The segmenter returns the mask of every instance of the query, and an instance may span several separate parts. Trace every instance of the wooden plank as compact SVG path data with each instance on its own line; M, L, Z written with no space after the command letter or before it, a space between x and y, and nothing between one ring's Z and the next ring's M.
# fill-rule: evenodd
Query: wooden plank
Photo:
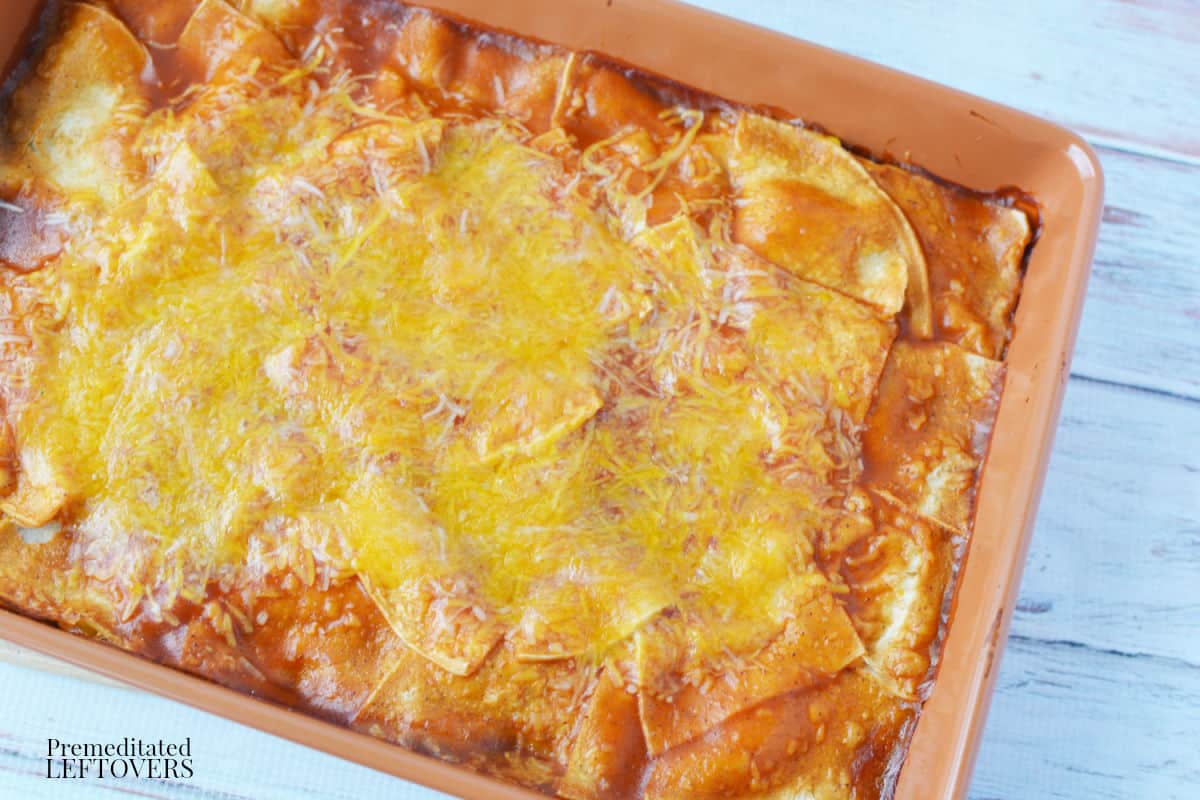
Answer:
M869 5L818 2L750 3L743 0L690 0L693 4L733 16L981 95L1065 124L1107 142L1120 143L1200 163L1200 131L1194 122L1200 110L1200 57L1200 10L1189 0L1130 2L1119 0L1058 0L1052 3L946 3L933 6L921 0L899 0Z
M1069 386L1012 630L1018 635L1085 644L1103 650L1152 654L1200 665L1200 403L1073 379Z
M1098 150L1106 176L1106 205L1072 370L1073 374L1148 388L1200 399L1200 264L1200 167L1104 149Z
M1004 655L998 686L970 794L971 800L1094 800L1136 798L1183 800L1195 797L1200 778L1197 744L1200 739L1200 669L1171 660L1106 653L1068 644L1055 644L1012 638Z

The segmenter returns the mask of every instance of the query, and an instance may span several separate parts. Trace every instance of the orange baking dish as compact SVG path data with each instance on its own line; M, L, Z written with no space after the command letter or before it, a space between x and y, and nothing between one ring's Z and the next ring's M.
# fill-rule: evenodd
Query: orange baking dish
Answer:
M512 0L501 5L481 0L448 0L434 4L437 10L491 27L607 56L732 101L798 115L873 154L916 164L947 180L984 191L1015 187L1037 201L1041 235L1030 257L1008 354L1006 382L979 490L974 531L954 596L935 683L921 713L895 792L898 799L965 796L1019 580L1065 385L1101 208L1103 182L1095 155L1077 135L1028 115L793 39L664 0L601 2L597 0ZM0 636L135 685L319 749L463 797L531 797L540 796L153 663L10 612L0 611ZM31 27L40 0L15 0L0 28L0 55L10 67Z

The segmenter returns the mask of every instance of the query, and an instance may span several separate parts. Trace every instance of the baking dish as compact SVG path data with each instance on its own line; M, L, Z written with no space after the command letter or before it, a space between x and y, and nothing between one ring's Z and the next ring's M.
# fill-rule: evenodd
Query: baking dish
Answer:
M899 796L938 796L964 790L968 763L982 719L988 687L995 674L994 653L1004 629L1061 390L1099 204L1099 174L1084 145L1066 132L1011 112L798 43L675 6L650 3L635 7L568 4L547 10L532 2L492 10L475 3L454 3L443 10L528 35L600 52L736 100L794 111L869 150L920 163L946 178L984 189L1014 183L1041 201L1046 235L1033 256L1010 356L1009 381L979 502L979 523L953 614L941 675L918 729L908 765L902 774ZM285 717L224 692L194 694L197 682L90 645L78 658L108 673L132 661L148 671L127 667L140 684L239 719L278 733ZM446 789L468 791L460 776L387 748L386 755L362 755L372 750L349 733L312 722L324 748L340 755L357 748L357 759ZM41 645L68 657L76 650L50 638ZM308 725L298 725L286 734L312 745ZM907 109L921 109L919 116L899 122ZM1038 303L1054 303L1048 314L1038 310Z

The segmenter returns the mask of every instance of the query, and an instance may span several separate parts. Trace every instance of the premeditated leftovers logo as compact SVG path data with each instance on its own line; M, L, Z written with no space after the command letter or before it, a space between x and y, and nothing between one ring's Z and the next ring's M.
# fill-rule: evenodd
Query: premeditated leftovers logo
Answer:
M191 742L189 737L180 742L150 741L126 736L121 742L68 742L53 738L47 740L46 779L159 779L179 780L193 777Z

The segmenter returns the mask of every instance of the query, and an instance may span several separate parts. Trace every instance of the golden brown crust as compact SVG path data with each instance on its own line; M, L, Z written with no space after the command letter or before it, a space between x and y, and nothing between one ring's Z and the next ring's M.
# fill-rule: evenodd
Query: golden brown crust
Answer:
M923 254L905 216L834 138L754 115L743 115L738 122L729 159L731 172L740 196L734 222L734 238L793 273L877 306L883 313L894 314L901 309L910 283L920 285L919 304L924 309L926 270ZM913 325L923 335L928 335L928 319L923 309Z
M892 498L915 513L961 534L968 533L974 508L974 486L983 461L1003 381L1003 363L979 356L953 344L899 342L894 346L880 382L864 436L863 449L866 485Z
M895 739L913 707L894 703L869 677L849 669L828 684L798 694L784 695L740 714L702 738L676 749L654 763L645 787L646 800L690 800L739 796L781 798L810 795L824 800L853 796L863 787L880 785L882 766L872 755L880 743ZM829 755L847 748L858 756L844 762Z
M975 197L959 187L949 186L902 168L861 159L864 166L907 215L920 240L928 265L933 325L939 339L950 340L986 358L1002 359L1011 326L1011 318L1020 289L1022 264L1032 233L1027 216L1019 210Z
M618 669L613 666L602 671L585 706L572 742L563 777L557 788L559 794L571 800L601 800L630 797L635 793L646 758L647 750L640 723L636 686L626 682Z
M906 701L922 699L936 652L945 600L962 546L961 538L902 509L888 498L858 489L847 498L846 507L839 519L826 531L820 547L820 559L827 569L839 575L850 591L846 597L846 610L864 646L863 666L885 690Z
M237 12L222 0L201 0L177 39L177 53L180 66L198 83L212 83L220 81L222 73L253 70L256 64L269 65L286 64L292 57L273 33L246 16Z
M131 146L137 120L145 112L146 94L143 78L150 66L150 55L121 22L100 7L72 2L64 7L61 33L46 51L33 75L12 96L11 137L27 147L27 157L21 168L49 180L52 188L109 205L115 203L142 167Z
M760 649L723 658L719 656L703 660L687 650L687 635L705 622L672 615L640 630L637 635L639 706L641 722L650 754L654 757L706 733L726 719L771 698L805 689L837 674L860 658L864 649L844 609L825 592L797 607L794 618L786 621L776 635Z

